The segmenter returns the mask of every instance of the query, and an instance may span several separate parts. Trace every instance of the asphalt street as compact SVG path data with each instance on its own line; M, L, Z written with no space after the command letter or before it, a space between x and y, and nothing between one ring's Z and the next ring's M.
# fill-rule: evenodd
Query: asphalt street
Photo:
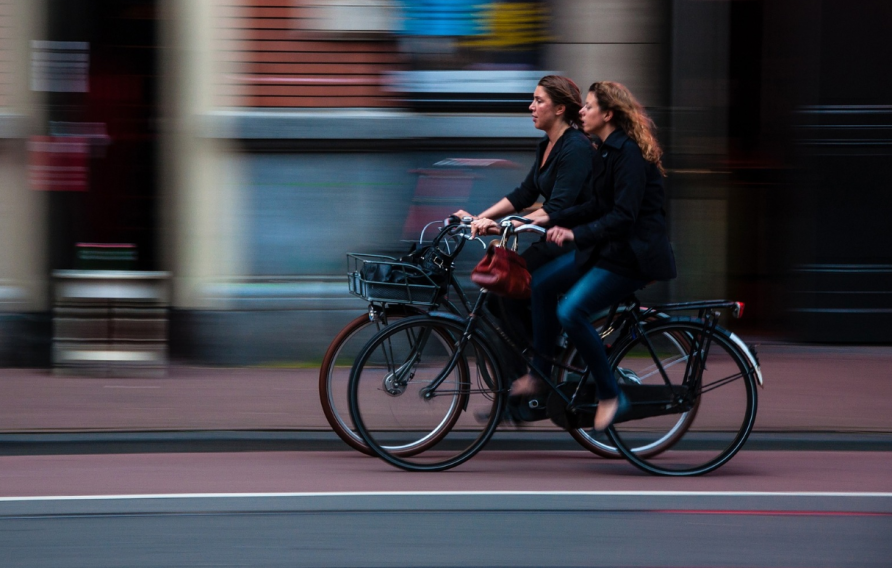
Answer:
M224 499L207 497L42 503L52 513L0 514L0 548L4 549L5 565L37 567L266 566L642 566L886 567L892 554L892 497L872 498L867 508L863 499L836 495L761 497L728 494L674 495L566 494L558 495L491 494L443 495L234 496ZM8 510L7 503L0 502L0 511Z

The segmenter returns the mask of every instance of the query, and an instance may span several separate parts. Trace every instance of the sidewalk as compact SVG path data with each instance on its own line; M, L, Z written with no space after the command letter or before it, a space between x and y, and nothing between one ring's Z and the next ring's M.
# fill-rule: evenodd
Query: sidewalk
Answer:
M327 432L329 428L319 405L317 369L212 368L174 365L166 378L113 378L55 377L48 370L25 369L0 369L0 434L104 432L243 431L278 431ZM755 433L892 433L892 347L811 346L770 343L757 346L766 386L759 391L759 405Z

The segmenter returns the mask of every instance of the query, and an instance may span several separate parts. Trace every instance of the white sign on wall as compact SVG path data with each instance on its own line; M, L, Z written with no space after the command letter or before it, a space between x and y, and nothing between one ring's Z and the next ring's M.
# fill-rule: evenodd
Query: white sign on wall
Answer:
M33 40L31 44L31 90L42 92L89 92L88 80L89 64L89 42L72 42Z

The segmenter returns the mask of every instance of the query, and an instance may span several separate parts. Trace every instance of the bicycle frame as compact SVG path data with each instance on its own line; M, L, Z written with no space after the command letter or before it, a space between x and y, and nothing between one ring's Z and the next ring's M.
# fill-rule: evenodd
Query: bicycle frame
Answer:
M718 309L730 309L735 316L742 311L741 303L721 300L666 304L658 305L642 310L635 295L612 306L608 313L602 337L617 333L621 336L638 334L643 340L663 380L663 385L639 385L633 389L639 391L632 404L639 406L640 417L672 413L682 413L690 409L699 395L736 379L730 376L718 384L712 384L704 391L701 384L703 371L706 367L710 345L718 322ZM454 353L449 363L423 391L425 398L436 396L437 389L459 363L466 347L480 322L497 333L515 355L523 358L533 373L547 385L549 389L562 399L570 413L593 412L597 407L597 403L576 402L589 370L566 365L550 357L551 364L583 376L573 392L569 395L533 364L531 358L510 337L483 307L490 292L484 288L464 322L465 327L461 337L457 340ZM684 392L679 392L672 384L661 361L643 328L649 316L660 313L699 309L699 318L703 323L702 332L690 338L690 346L685 356L686 367L683 384L686 388ZM758 367L752 365L748 372L758 374ZM430 315L443 317L447 315L434 311ZM447 316L455 322L455 316ZM628 308L620 312L619 307Z
M489 290L482 289L465 316L446 306L402 321L370 340L350 370L350 415L366 447L395 466L412 471L435 471L457 466L478 452L493 434L504 414L510 376L502 354L520 357L546 386L547 400L538 395L534 400L546 403L546 415L594 453L611 457L618 453L642 470L663 475L699 475L721 466L739 450L754 425L758 362L734 335L718 325L721 310L739 317L743 304L714 300L642 307L634 294L608 309L606 319L599 313L592 329L598 329L608 348L610 368L630 405L606 432L610 447L598 433L589 434L599 404L581 353L565 343L550 361L556 371L546 376L534 362L541 354L511 332L510 324L488 310ZM648 461L673 448L684 436L702 408L714 401L724 403L731 396L742 412L739 425L722 410L721 419L730 421L728 446L718 439L718 455L702 459L694 452L695 464L688 464L689 447L682 447L668 462ZM439 453L421 456L430 446L420 446L412 453L398 453L415 441L417 429L439 445L457 423L459 413L473 410L478 423L485 424L477 437L454 438L459 444L440 447ZM735 386L716 398L699 395L733 381ZM666 312L699 310L699 318L669 317ZM503 224L503 235L525 229ZM445 405L424 402L442 395ZM390 401L388 396L397 397L412 394L408 399ZM725 433L725 422L715 433ZM618 423L635 421L627 428ZM466 420L461 431L472 427Z
M602 338L616 333L621 337L631 334L642 338L665 385L638 385L637 390L648 389L653 395L659 392L662 397L651 401L638 395L633 404L655 407L654 414L688 411L702 391L701 378L706 365L711 341L718 322L719 310L730 310L735 318L743 313L743 303L721 300L712 300L655 305L643 310L634 294L625 300L613 305L608 312ZM593 411L598 403L576 402L589 370L565 365L553 358L548 358L553 365L582 376L574 391L569 395L533 364L525 349L518 346L484 307L489 291L482 288L480 294L462 322L464 327L461 337L457 339L454 352L447 365L421 393L426 398L434 397L439 387L458 365L468 344L481 321L504 341L514 355L523 358L533 373L546 384L550 391L561 397L569 412ZM673 387L664 367L642 326L650 316L661 313L697 310L703 325L702 333L690 338L690 346L685 357L686 369L682 385L687 387L683 394ZM393 371L385 380L385 390L391 384L404 385L411 377L406 378L416 362L412 359L400 365L392 364ZM510 221L526 222L525 218L513 216L502 220L502 240L525 229L542 231L541 227L526 225L514 228ZM761 375L748 349L739 341L745 353L751 357L750 373L755 373L759 384L762 384ZM419 347L424 346L429 337L429 332L417 338ZM735 378L731 377L716 385L709 385L709 391ZM446 315L434 310L429 315L442 317ZM454 320L458 312L453 309L453 315L446 316ZM466 296L460 291L467 307Z

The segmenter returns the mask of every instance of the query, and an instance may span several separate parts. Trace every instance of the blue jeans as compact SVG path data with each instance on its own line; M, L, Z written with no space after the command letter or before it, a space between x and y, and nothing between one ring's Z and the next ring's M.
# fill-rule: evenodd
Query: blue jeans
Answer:
M556 259L537 270L532 276L532 305L533 345L538 354L547 357L554 357L557 337L562 326L588 367L596 385L598 400L614 399L618 394L618 386L615 378L610 371L604 346L597 332L590 322L590 317L618 302L645 285L646 281L628 278L601 268L595 267L581 273L576 265L575 254L571 252ZM552 364L537 355L532 363L548 377ZM559 303L558 298L562 293L566 293Z

